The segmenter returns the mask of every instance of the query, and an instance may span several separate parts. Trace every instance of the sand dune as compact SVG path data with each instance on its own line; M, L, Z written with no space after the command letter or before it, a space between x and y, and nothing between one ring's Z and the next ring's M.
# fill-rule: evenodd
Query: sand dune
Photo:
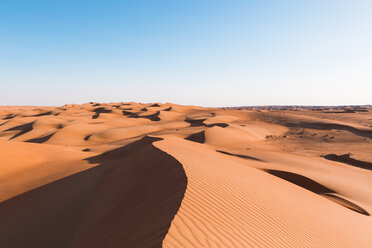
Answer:
M70 104L59 107L0 107L0 247L198 247L371 247L372 239L372 166L372 109L352 110L295 109L297 110L207 108L157 103L144 104L135 102L103 103L90 102L82 105Z

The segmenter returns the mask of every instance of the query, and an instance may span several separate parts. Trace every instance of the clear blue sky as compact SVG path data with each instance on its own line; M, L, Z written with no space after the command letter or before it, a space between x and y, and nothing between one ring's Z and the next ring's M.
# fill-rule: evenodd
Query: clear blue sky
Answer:
M354 104L372 104L372 1L368 0L301 0L285 1L211 0L151 0L116 1L108 0L0 0L0 105L62 105L67 103L131 101L148 102L169 102L207 106L269 105L278 104L325 105Z

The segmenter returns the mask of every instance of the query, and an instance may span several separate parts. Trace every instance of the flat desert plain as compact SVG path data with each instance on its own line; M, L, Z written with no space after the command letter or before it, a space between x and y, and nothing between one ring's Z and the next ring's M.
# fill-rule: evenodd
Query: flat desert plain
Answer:
M80 105L70 104L60 107L0 107L0 248L33 247L37 248L174 247L349 247L372 247L372 128L372 109L368 107L354 110L347 109L307 108L286 109L228 108L207 108L172 104L123 102L106 104L90 103Z

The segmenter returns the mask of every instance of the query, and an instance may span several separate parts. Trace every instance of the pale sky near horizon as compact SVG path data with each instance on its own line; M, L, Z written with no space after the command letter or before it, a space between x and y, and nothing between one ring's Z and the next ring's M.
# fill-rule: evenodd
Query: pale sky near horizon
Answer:
M169 102L207 106L280 105L329 105L372 104L372 1L366 0L259 1L237 0L192 0L186 1L164 0L155 1L145 0L118 1L78 0L52 1L47 0L1 0L0 5L0 105L62 105L66 103L137 101L135 102Z

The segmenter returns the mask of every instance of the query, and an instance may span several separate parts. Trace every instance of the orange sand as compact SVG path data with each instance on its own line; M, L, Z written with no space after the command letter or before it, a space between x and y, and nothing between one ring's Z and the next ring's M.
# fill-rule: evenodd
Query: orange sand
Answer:
M131 102L106 104L90 103L79 105L73 104L60 107L0 107L0 247L214 247L372 247L372 110L361 112L345 112L301 109L297 111L282 110L228 109L207 108L169 104L143 104Z

